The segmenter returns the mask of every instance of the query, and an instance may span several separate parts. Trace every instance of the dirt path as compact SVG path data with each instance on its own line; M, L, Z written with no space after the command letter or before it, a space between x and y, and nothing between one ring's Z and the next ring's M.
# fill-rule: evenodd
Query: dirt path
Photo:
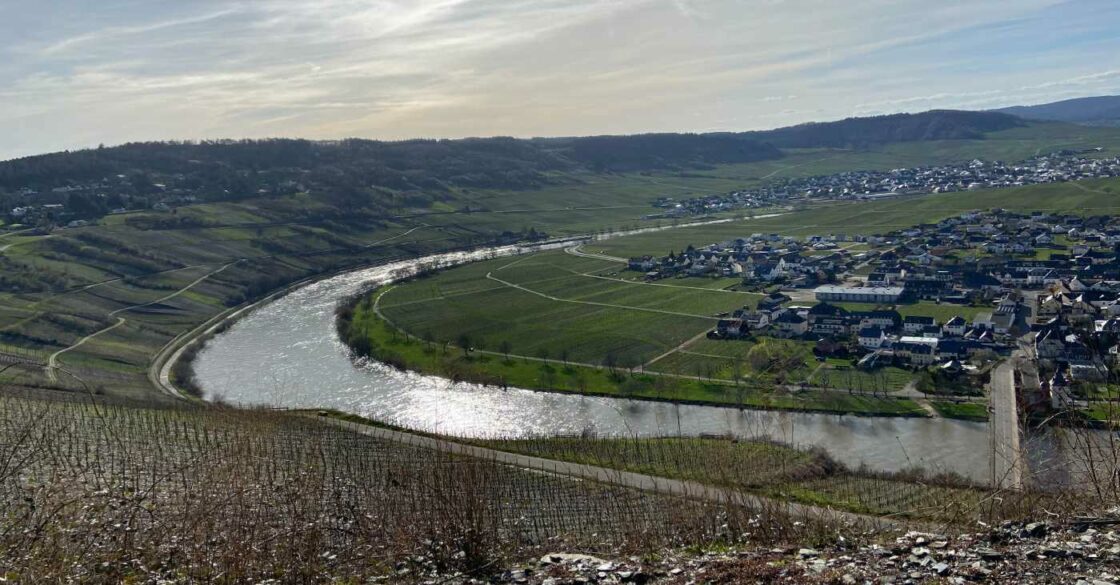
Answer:
M646 282L627 280L619 278L602 276L589 273L582 273L568 270L574 274L585 277L617 282L637 286L649 286L703 291L730 294L746 295L761 298L763 294L740 291L682 285L675 285L651 282Z
M773 177L780 173L793 169L835 158L838 156L834 155L797 164L784 166L770 173L759 178L759 180L765 180Z
M707 335L708 331L705 330L678 345L648 361L642 365L643 370L658 361L680 350L703 338Z
M50 235L46 235L38 238L34 240L25 240L9 243L0 247L0 253L5 252L9 249L15 246L20 245L36 242L45 239L54 237ZM8 236L23 232L11 232L11 233L0 235L0 238Z
M107 316L117 318L116 323L85 336L75 343L50 355L47 362L47 374L51 382L57 382L58 361L60 356L76 349L90 340L105 333L109 332L125 324L127 319L117 316L121 313L158 304L172 299L182 294L207 279L227 269L240 261L240 260L229 263L202 276L175 292L155 300L122 308L112 311Z
M1115 194L1097 189L1090 188L1082 184L1078 181L1070 181L1069 184L1074 187L1082 191L1092 193L1107 195L1113 195Z
M556 302L560 302L612 308L635 311L647 312L687 317L718 321L720 318L709 316L692 314L649 308L634 307L623 305L590 301L583 301L568 299L564 299L536 291L517 284L506 281L493 276L493 272L488 272L486 278L504 285L513 288Z

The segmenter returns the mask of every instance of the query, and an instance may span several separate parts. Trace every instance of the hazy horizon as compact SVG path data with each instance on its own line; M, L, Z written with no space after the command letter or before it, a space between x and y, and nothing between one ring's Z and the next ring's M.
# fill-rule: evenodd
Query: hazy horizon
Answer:
M174 2L111 0L93 5L69 1L47 4L16 0L6 13L0 36L0 160L52 151L144 140L277 137L402 139L508 135L516 137L751 130L859 116L940 109L985 109L1120 93L1119 39L1113 33L1120 5L1105 1L1022 0L1012 7L995 0L938 3L871 1L855 5L793 0L617 0L596 2L464 0L398 1L330 0L309 5L291 0Z

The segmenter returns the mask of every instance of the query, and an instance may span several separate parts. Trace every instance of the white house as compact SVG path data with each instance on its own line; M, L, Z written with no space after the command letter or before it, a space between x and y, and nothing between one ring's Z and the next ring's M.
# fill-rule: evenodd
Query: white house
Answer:
M950 336L960 336L964 334L967 329L968 325L966 320L959 316L955 316L943 325L943 330L944 334Z
M881 347L886 337L882 329L876 326L868 326L860 329L858 335L858 342L860 346L869 349L877 349Z

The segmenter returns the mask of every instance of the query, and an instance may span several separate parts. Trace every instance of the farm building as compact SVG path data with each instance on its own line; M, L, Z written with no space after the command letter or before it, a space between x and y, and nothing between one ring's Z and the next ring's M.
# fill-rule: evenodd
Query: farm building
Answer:
M854 287L847 287L832 285L823 285L814 290L817 301L859 302L872 303L896 303L903 294L903 287L876 286Z

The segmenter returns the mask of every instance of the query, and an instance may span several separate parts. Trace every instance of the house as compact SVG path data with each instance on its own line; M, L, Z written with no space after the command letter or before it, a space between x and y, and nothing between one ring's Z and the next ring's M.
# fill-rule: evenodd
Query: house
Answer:
M1016 314L1013 312L998 312L991 317L991 330L998 334L1008 334L1014 325Z
M929 338L939 338L942 336L942 332L941 328L935 325L928 325L913 333L917 335L917 336Z
M759 311L770 313L773 313L781 310L781 305L792 299L788 296L779 292L774 292L759 300L757 307Z
M1055 328L1047 328L1037 333L1034 339L1034 348L1038 359L1049 360L1060 358L1064 353L1065 345L1062 334Z
M988 274L977 272L968 272L963 275L962 281L964 286L968 288L993 292L998 292L1002 287L1000 281Z
M786 335L793 336L804 335L808 330L808 320L793 311L785 311L773 321L773 325L776 330Z
M755 330L764 328L770 324L770 313L752 311L743 315L742 320L741 335L746 335L748 330Z
M966 358L971 354L984 348L983 345L977 341L954 338L952 339L942 339L938 341L937 350L938 354L943 358L953 357L958 358Z
M993 321L993 314L990 312L982 312L975 315L973 319L973 328L980 329L989 330L994 328Z
M935 338L931 338L904 336L898 342L893 345L894 352L896 356L908 362L912 365L921 366L927 366L936 362L938 344L939 340Z
M837 357L846 358L850 355L848 349L844 343L838 342L828 337L824 337L818 340L813 350L814 355L820 357Z
M648 255L641 257L633 257L628 260L628 269L630 270L644 272L649 272L655 268L657 264L653 257Z
M876 310L872 311L863 311L850 313L849 317L852 321L858 323L861 327L872 326L877 326L886 330L893 330L897 328L902 321L902 317L897 311L891 310Z
M927 327L931 327L936 325L934 317L911 315L905 317L903 323L903 329L908 334L913 334L920 333Z
M886 336L882 329L876 326L868 326L860 329L858 333L858 342L861 347L874 350L881 347Z
M716 331L719 336L727 338L736 338L741 336L743 322L738 319L720 319L717 324Z
M948 336L959 336L963 335L968 325L966 320L959 316L955 316L943 325L943 333Z

